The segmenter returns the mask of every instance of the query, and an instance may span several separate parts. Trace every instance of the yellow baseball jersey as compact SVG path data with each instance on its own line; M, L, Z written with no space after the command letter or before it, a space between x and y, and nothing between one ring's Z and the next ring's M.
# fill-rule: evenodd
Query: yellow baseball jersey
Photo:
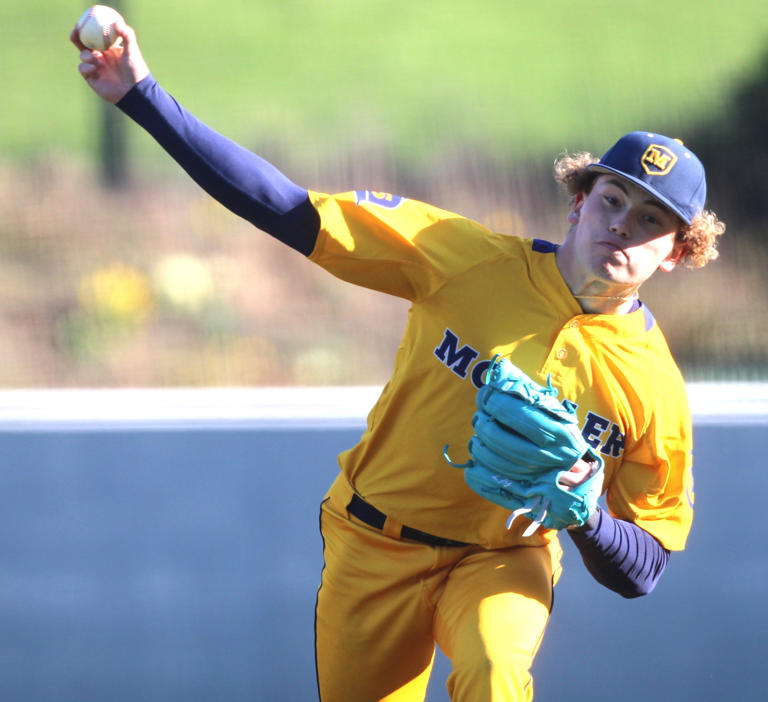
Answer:
M465 462L476 393L493 356L501 353L542 384L550 377L560 396L576 403L584 437L605 459L606 504L614 516L638 524L671 550L683 550L693 518L693 493L690 414L683 379L657 324L645 306L625 315L584 314L558 271L554 246L544 241L494 233L468 218L416 201L367 190L334 195L309 192L320 217L320 232L311 260L343 280L411 300L405 333L395 359L393 375L369 415L365 432L356 446L338 456L341 470L356 491L381 511L411 527L443 537L493 548L543 544L556 539L556 532L541 529L529 539L521 536L527 520L507 531L508 511L476 495L464 482L462 470L452 467L442 456L447 443L451 460Z

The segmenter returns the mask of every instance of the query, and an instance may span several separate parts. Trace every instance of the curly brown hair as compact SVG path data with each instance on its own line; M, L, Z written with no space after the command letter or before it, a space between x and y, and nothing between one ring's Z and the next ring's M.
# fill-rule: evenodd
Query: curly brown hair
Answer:
M714 212L704 210L688 225L682 222L676 239L685 245L685 252L681 263L690 268L701 268L719 256L717 249L718 238L725 232L726 224L718 219ZM589 193L599 173L588 170L588 165L600 162L598 158L587 152L563 155L554 163L554 179L562 185L572 199L579 193Z

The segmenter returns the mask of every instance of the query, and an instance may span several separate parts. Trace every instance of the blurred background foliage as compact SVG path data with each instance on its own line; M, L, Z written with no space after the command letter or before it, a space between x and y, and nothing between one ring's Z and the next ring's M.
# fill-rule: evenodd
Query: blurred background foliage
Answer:
M710 205L728 225L719 260L702 269L655 276L642 295L660 323L688 379L765 379L768 374L768 321L760 302L767 294L766 257L768 129L768 13L758 0L647 0L643 2L486 0L473 4L447 0L346 1L123 0L117 5L135 28L152 72L184 105L213 127L276 163L300 185L327 192L369 187L421 199L477 219L495 230L560 241L565 231L566 198L551 183L551 164L562 151L588 150L599 155L625 131L647 129L681 137L708 165ZM77 74L77 54L66 37L86 6L63 0L5 0L0 7L0 81L0 387L379 384L386 381L404 324L407 304L338 282L227 212L202 194L145 134L95 97ZM105 162L104 133L124 144Z

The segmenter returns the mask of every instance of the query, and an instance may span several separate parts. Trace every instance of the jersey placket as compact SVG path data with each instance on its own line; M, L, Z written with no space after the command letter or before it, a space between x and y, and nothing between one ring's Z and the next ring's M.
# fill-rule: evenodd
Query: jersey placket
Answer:
M565 370L579 365L583 346L581 335L582 334L583 318L574 317L564 324L553 341L541 370L541 375L545 378L550 375L554 385L558 388L558 381L563 375Z

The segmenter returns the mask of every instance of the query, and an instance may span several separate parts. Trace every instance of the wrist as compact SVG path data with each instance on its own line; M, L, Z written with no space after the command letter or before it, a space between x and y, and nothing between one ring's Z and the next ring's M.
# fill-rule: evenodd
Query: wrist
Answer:
M596 507L586 520L583 525L575 525L567 527L567 530L573 532L585 532L596 528L599 524L601 517L601 512L600 507Z

